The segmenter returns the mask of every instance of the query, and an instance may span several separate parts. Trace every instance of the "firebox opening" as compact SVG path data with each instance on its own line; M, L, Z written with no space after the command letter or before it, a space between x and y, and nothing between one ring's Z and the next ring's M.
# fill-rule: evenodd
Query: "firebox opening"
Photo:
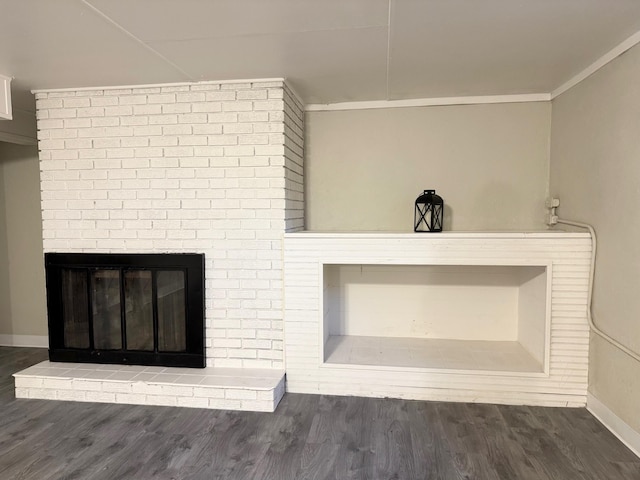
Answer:
M204 254L102 254L46 253L45 258L50 347L49 351L50 361L105 363L194 367L205 367L204 339Z

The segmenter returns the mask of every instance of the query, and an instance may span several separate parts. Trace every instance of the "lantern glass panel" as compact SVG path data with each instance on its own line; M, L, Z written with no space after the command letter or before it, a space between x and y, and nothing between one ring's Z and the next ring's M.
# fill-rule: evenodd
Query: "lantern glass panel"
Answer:
M442 198L435 193L435 190L425 190L416 200L415 204L414 219L414 232L442 232L444 207Z

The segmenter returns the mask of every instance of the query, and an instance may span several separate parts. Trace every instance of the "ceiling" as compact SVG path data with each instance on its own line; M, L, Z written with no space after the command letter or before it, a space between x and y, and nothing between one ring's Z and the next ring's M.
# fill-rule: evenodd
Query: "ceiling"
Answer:
M640 1L636 0L0 0L0 72L15 77L13 84L14 105L24 109L33 109L31 89L143 84L190 81L286 77L306 103L326 103L444 97L544 93L551 92L640 29Z

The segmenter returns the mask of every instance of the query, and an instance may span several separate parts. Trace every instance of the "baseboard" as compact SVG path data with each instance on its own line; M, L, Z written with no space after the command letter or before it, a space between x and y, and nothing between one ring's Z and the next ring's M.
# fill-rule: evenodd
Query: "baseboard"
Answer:
M49 345L48 336L24 335L0 334L0 346L29 347L37 347L48 348Z
M590 412L609 430L623 443L640 458L640 432L637 432L607 407L603 403L590 393L587 394L587 410Z

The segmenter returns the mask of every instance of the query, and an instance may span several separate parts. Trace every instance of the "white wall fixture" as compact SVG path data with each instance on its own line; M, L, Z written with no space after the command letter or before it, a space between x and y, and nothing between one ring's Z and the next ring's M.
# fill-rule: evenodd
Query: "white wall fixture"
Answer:
M10 89L11 77L6 76L0 74L0 119L12 120L11 90Z
M558 232L520 233L443 233L436 236L398 233L324 233L302 232L285 234L284 249L285 313L285 344L287 391L293 392L453 401L560 406L585 406L587 396L589 329L586 313L591 246L589 234Z

